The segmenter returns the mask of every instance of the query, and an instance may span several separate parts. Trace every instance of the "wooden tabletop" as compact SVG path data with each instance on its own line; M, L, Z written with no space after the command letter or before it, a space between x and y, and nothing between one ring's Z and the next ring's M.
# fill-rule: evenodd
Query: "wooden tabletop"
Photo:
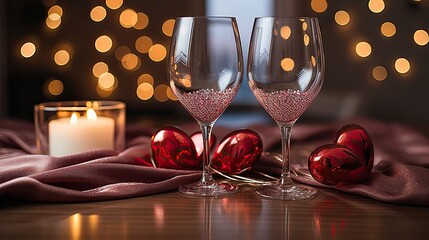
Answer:
M389 204L370 199L333 190L319 188L317 197L309 201L297 201L293 202L262 199L254 194L254 188L244 186L239 193L221 198L195 198L186 196L178 192L173 192L137 198L112 201L70 204L26 203L2 199L0 203L0 240L25 239L192 239L337 239L429 239L429 208L424 208Z

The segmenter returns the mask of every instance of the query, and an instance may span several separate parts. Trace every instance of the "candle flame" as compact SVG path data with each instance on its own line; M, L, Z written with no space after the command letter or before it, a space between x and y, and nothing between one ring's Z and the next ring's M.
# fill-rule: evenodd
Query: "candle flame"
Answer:
M86 111L87 117L89 120L95 120L97 119L97 115L95 111L93 111L95 110L91 108Z
M73 113L71 116L70 120L70 124L77 124L78 113L77 115L77 113Z

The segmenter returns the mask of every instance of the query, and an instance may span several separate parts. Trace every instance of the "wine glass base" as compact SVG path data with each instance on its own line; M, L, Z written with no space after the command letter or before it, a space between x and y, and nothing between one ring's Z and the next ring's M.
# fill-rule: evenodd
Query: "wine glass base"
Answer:
M256 193L260 195L261 197L280 200L306 200L313 199L317 194L317 190L312 187L304 185L294 183L286 185L282 185L278 183L273 185L264 186L256 189Z
M192 183L187 185L183 185L179 187L179 191L184 194L193 196L202 197L212 197L221 196L238 192L239 188L237 185L235 185L225 182L219 182L210 183L210 184L199 182L195 182L197 183Z

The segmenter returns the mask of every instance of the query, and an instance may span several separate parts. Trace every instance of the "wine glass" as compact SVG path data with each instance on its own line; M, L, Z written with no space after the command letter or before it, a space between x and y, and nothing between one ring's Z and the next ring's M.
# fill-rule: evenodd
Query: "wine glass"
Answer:
M200 126L202 133L204 145L203 154L203 174L199 182L181 186L178 191L187 194L197 196L217 196L232 193L238 191L238 186L226 182L218 183L213 179L212 174L210 152L210 140L212 128L216 121L230 104L238 91L242 81L243 69L243 61L241 44L236 20L232 17L182 17L176 19L172 37L169 59L169 75L171 88L184 108L196 119Z
M289 18L271 17L255 18L249 50L248 65L248 83L253 93L259 102L279 126L281 132L282 150L282 172L280 178L276 184L259 187L256 191L260 196L273 199L290 200L311 199L317 195L317 191L311 187L294 183L290 177L289 159L290 153L290 139L292 127L316 96L321 88L324 76L325 66L323 48L318 19L313 17L293 17Z

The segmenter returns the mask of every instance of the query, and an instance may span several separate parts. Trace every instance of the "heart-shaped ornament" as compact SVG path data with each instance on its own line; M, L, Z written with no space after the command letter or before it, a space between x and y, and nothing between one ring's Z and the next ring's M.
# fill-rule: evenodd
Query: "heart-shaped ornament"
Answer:
M232 174L238 174L251 169L253 165L255 160L260 158L263 149L262 142L261 138L256 132L246 129L234 131L225 136L216 150L213 155L212 164L215 169L223 173Z
M350 124L341 128L337 133L334 144L328 144L318 147L310 154L308 164L309 170L314 179L323 184L330 185L358 183L365 182L369 177L372 170L374 158L374 151L372 141L366 130L360 126L355 124Z
M151 141L151 156L154 167L187 170L200 170L202 167L202 160L203 142L201 133L193 133L190 138L184 131L176 127L168 126L155 132ZM212 161L213 168L225 174L237 174L245 171L251 169L254 163L262 155L262 140L256 132L246 129L231 132L225 136L219 145L215 150ZM211 135L210 145L213 150L216 140L215 136Z

